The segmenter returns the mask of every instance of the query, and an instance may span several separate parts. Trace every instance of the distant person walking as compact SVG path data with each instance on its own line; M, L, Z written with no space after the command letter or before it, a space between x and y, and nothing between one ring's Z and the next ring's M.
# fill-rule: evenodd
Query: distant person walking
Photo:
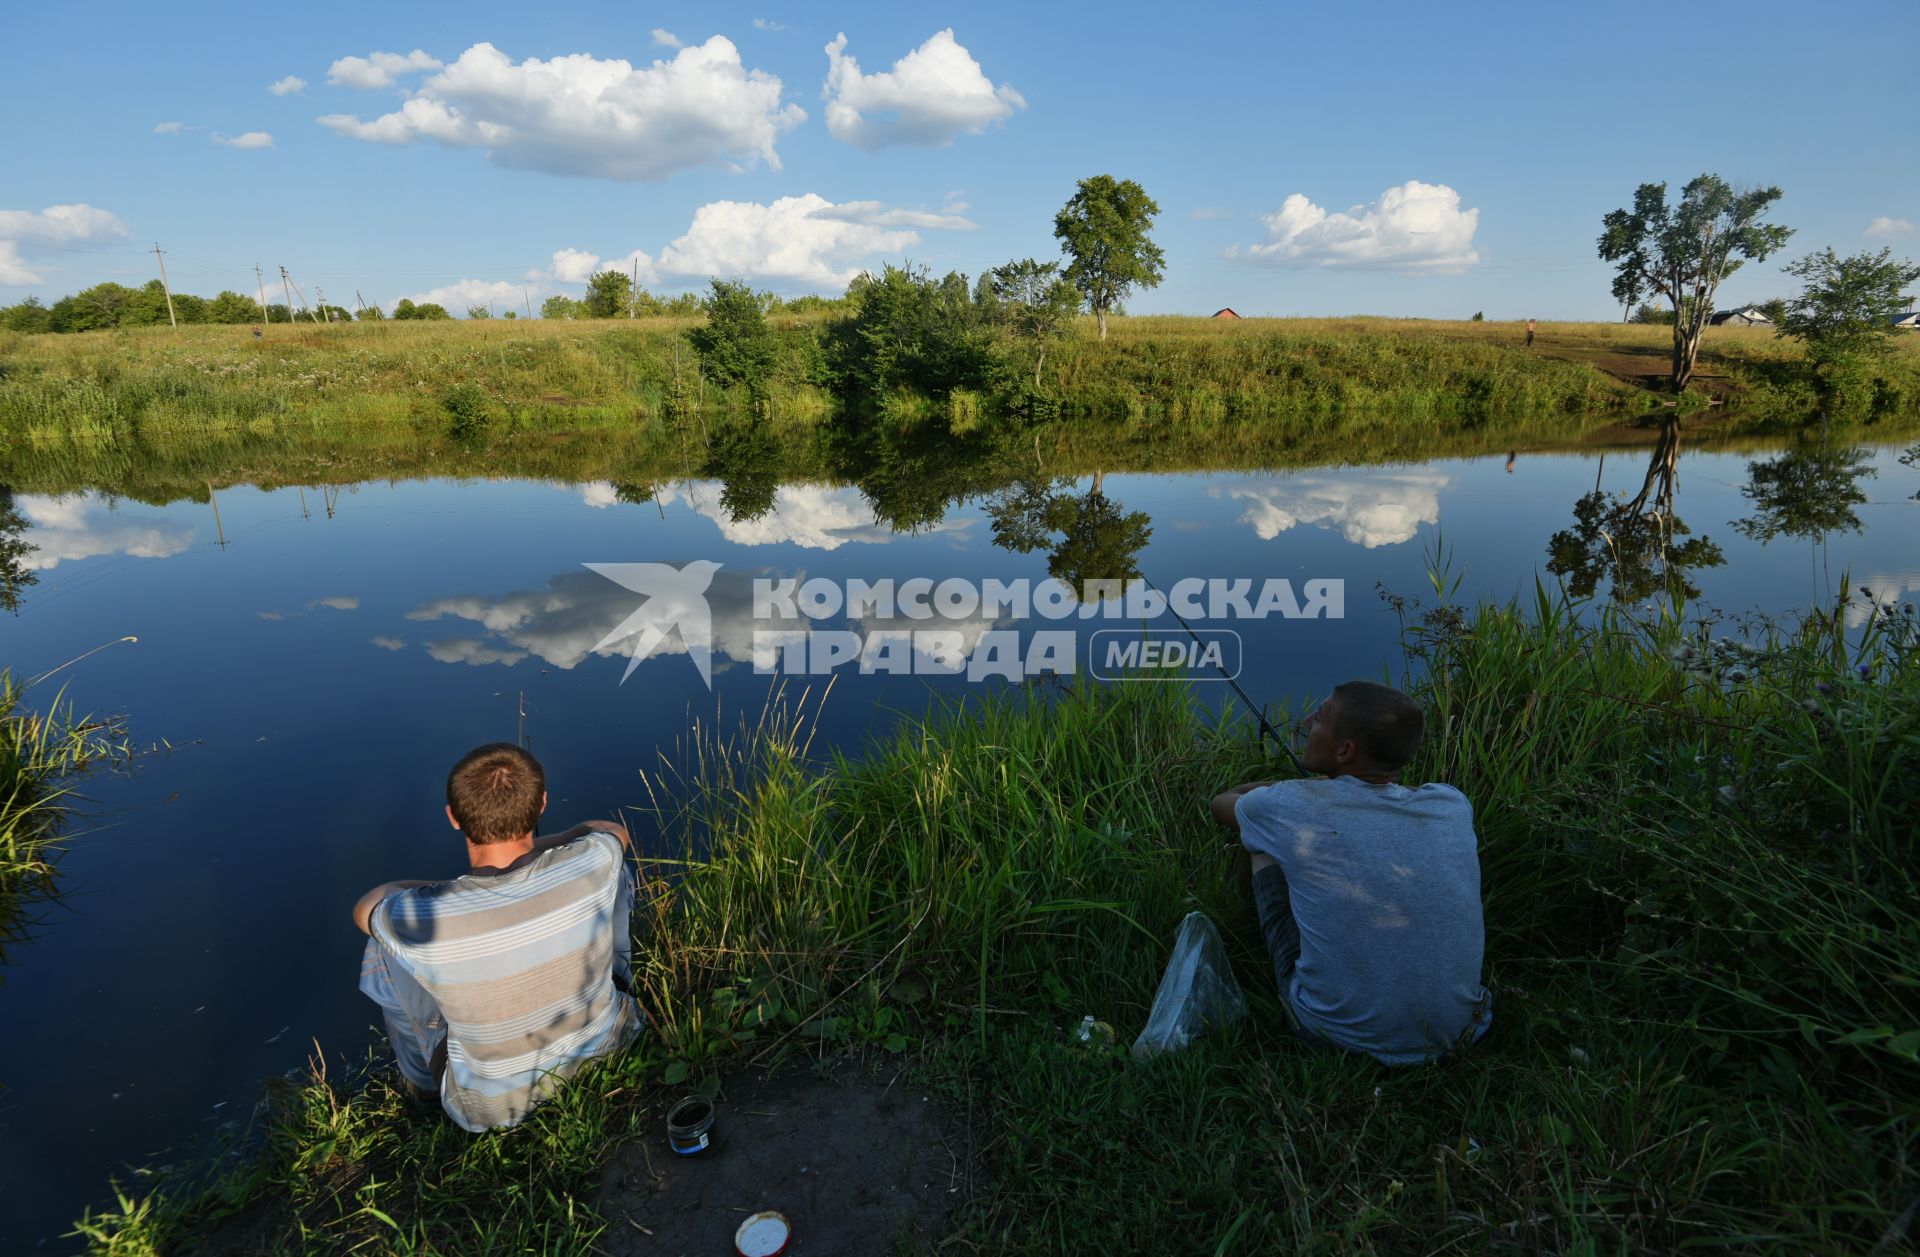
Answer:
M1517 456L1517 451L1510 451L1506 459L1505 466L1505 470L1507 474L1512 474Z
M1530 349L1534 343L1536 327L1536 320L1530 317L1526 326L1526 336L1525 347Z

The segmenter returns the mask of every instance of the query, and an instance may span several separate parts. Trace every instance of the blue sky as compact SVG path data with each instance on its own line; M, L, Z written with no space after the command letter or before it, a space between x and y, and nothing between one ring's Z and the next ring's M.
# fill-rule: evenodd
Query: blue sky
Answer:
M1828 5L1145 6L783 4L14 6L0 52L0 303L152 278L156 240L178 290L252 290L255 263L345 305L434 296L452 307L573 293L593 265L637 266L650 289L680 291L727 273L785 293L838 291L855 270L904 259L971 274L1017 256L1057 257L1050 221L1079 178L1101 172L1139 181L1159 203L1166 282L1130 303L1135 312L1340 315L1617 318L1593 245L1601 217L1648 179L1679 185L1702 171L1785 189L1774 218L1798 229L1785 256L1730 278L1720 305L1792 291L1777 263L1823 246L1920 252L1920 132L1912 80L1920 7L1903 1Z

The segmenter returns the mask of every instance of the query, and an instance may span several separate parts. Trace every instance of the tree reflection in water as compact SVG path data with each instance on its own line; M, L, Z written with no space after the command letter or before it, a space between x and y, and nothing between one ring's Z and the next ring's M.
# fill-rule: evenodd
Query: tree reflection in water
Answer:
M38 548L21 537L30 525L15 505L13 491L8 486L0 485L0 611L18 614L22 591L36 583L39 575L27 565L27 558Z
M1764 544L1778 537L1806 538L1821 542L1830 534L1859 532L1862 524L1854 509L1869 500L1857 481L1877 474L1867 461L1870 452L1863 448L1835 446L1824 441L1796 447L1773 458L1748 464L1748 483L1740 490L1753 507L1753 514L1732 525L1743 535Z
M1068 584L1082 600L1088 596L1087 582L1132 580L1141 577L1137 557L1152 535L1151 520L1144 512L1129 512L1104 494L1104 473L1096 470L1089 491L1080 495L1073 480L1026 479L1010 484L988 502L995 544L1022 554L1047 549L1049 575Z
M1660 591L1692 598L1699 593L1688 573L1725 564L1723 549L1708 537L1695 537L1675 512L1680 434L1678 417L1668 417L1663 423L1639 491L1631 499L1613 496L1597 486L1574 504L1575 527L1555 533L1549 543L1548 571L1563 578L1574 595L1590 596L1605 578L1616 601L1640 601Z

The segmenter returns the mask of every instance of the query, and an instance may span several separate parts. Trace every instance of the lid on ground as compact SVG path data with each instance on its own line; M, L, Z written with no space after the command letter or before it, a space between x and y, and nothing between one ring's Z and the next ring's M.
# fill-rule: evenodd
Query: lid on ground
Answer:
M751 1216L742 1222L735 1235L736 1250L740 1257L774 1257L785 1250L790 1234L790 1226L785 1216L776 1211L762 1211Z

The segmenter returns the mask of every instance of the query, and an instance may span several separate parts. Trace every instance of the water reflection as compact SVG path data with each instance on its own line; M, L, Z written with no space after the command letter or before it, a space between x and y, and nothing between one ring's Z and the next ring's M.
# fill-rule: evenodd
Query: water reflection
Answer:
M39 578L28 562L38 548L21 537L30 523L17 507L12 490L0 484L0 609L17 615L22 592Z
M1104 493L1104 472L1096 471L1084 495L1073 480L1017 480L990 497L988 505L996 545L1018 553L1047 552L1049 575L1067 584L1083 598L1088 597L1087 582L1136 580L1142 575L1136 558L1152 536L1151 519L1142 511L1129 511Z
M1301 524L1338 529L1346 540L1369 549L1410 541L1421 526L1439 523L1439 495L1451 482L1447 475L1426 470L1374 475L1366 479L1341 479L1318 475L1302 476L1278 483L1256 483L1210 490L1210 495L1248 502L1249 506L1241 518L1261 540L1271 540Z
M1700 592L1689 576L1694 571L1721 566L1727 561L1721 547L1706 536L1694 537L1675 511L1681 443L1679 418L1670 416L1663 422L1639 490L1631 499L1608 494L1598 483L1574 503L1574 527L1554 533L1548 544L1547 571L1562 578L1571 592L1581 597L1592 595L1604 578L1617 601L1638 602L1658 593L1695 598Z
M1821 541L1828 535L1858 532L1862 524L1855 510L1869 499L1858 483L1863 478L1877 474L1867 461L1870 452L1863 448L1836 446L1823 441L1794 448L1775 457L1748 464L1748 482L1740 491L1753 506L1753 514L1732 525L1744 536L1765 544L1780 536Z

